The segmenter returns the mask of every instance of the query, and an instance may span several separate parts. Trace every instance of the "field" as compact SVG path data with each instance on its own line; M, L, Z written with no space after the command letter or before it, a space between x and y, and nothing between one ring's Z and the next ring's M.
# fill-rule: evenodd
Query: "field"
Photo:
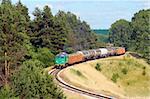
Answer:
M73 85L93 91L107 94L120 97L133 98L133 97L146 98L150 98L150 83L149 85L150 79L150 66L142 59L138 59L128 54L124 54L126 55L120 56L112 57L104 59L95 60L87 62L70 67L63 71L63 72L61 75L65 81L66 81L73 84Z

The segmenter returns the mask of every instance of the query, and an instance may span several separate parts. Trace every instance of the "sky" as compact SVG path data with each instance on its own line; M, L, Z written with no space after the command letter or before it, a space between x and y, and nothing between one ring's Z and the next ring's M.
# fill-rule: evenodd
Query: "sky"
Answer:
M21 2L29 8L29 15L33 18L32 12L34 11L35 7L39 7L41 9L46 5L48 5L51 9L54 16L59 10L62 10L66 12L69 11L77 15L80 19L85 21L89 24L92 29L106 29L110 28L111 24L120 19L125 19L129 21L130 21L134 14L135 13L142 9L146 9L150 8L150 0L21 0ZM13 0L11 1L15 4L18 0Z

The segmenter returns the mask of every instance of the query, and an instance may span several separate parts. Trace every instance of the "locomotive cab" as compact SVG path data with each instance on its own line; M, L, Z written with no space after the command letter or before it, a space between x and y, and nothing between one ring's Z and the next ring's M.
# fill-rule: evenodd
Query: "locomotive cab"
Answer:
M65 66L68 60L68 54L63 52L64 53L59 53L61 54L56 55L55 60L55 67L57 68L61 68Z

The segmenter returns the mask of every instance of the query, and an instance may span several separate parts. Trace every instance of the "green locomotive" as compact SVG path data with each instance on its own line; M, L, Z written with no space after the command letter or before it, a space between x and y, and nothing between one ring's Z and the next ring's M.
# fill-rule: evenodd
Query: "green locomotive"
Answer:
M61 53L57 55L56 54L55 61L55 65L58 66L63 66L68 63L68 54L63 52L64 53Z

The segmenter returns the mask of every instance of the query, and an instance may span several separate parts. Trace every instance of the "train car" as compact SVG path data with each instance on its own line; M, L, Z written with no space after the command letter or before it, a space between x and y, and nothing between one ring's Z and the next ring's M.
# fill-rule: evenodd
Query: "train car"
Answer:
M69 54L68 57L68 64L72 64L80 62L84 60L84 55L81 53L75 53L73 54Z
M55 66L57 67L61 67L65 66L68 62L68 54L63 52L64 53L61 53L57 55L56 54L55 61Z
M98 50L102 51L101 52L100 57L107 57L108 55L108 50L105 48L99 48Z
M112 47L107 47L108 52L108 56L112 56L116 54L116 49Z
M117 47L116 50L116 55L120 55L125 54L125 48L123 47Z
M90 59L90 55L89 51L83 50L85 51L79 51L76 53L80 53L84 56L84 60L86 60Z
M96 51L94 50L89 50L90 58L91 59L95 59L96 57Z
M96 58L99 58L101 54L101 50L97 49L95 49L96 53Z

